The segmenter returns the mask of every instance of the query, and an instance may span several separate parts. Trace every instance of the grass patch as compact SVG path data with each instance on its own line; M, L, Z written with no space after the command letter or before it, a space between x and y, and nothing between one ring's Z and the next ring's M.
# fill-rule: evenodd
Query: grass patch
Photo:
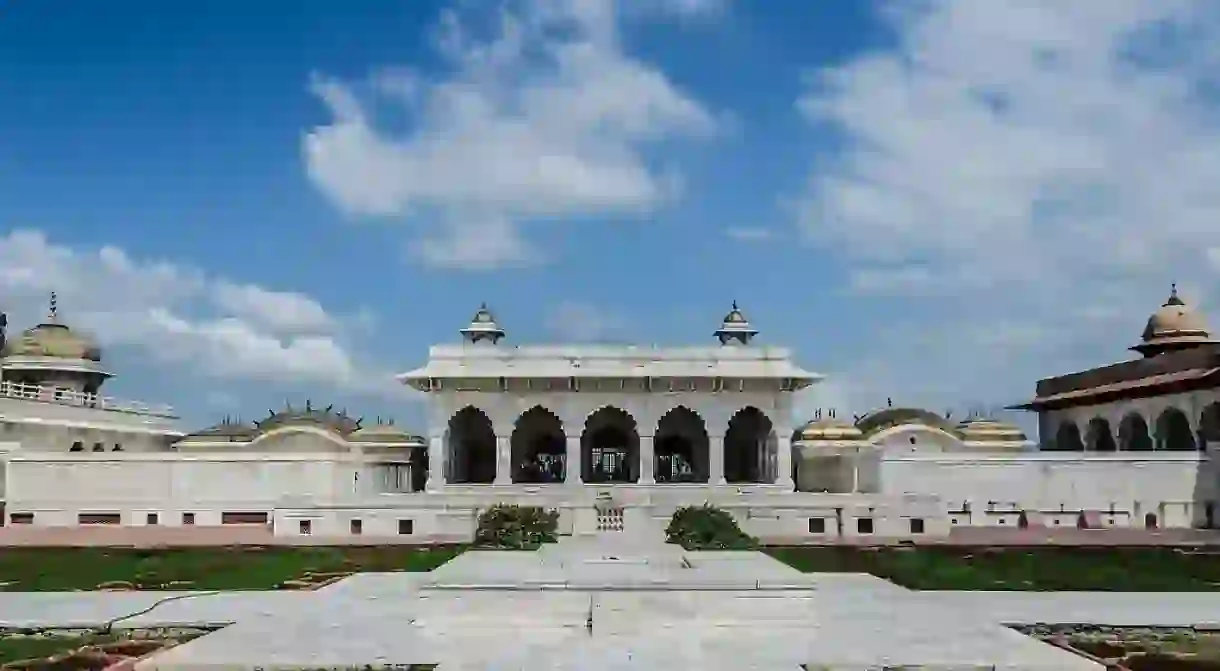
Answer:
M1058 547L1012 548L926 547L772 547L765 550L770 555L804 572L860 572L873 574L911 589L930 590L1116 591L1172 592L1220 591L1220 549L1195 549L1140 547Z
M42 637L20 636L0 636L0 666L14 661L47 657L89 645L98 645L123 640L120 635L87 634L78 636L48 636Z
M128 582L141 589L212 590L272 589L307 572L429 571L462 553L463 545L423 547L414 546L276 547L242 546L198 548L7 548L0 552L0 580L5 591L51 591L90 590L108 582Z

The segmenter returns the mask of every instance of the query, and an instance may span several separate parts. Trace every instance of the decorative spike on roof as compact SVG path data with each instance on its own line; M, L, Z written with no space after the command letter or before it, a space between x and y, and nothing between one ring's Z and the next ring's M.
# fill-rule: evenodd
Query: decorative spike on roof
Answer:
M468 326L460 331L465 341L470 343L487 342L495 345L506 335L504 330L497 323L494 316L484 301Z
M254 424L262 432L289 425L311 424L320 426L344 435L348 434L361 428L363 418L356 418L348 415L346 409L335 412L333 404L322 408L314 408L311 400L307 400L303 408L293 408L290 402L285 402L285 408L279 412L268 410L268 417Z
M731 310L726 314L721 326L714 334L719 340L722 345L734 344L747 345L753 337L757 335L758 331L752 328L749 322L739 308L737 302L733 301Z

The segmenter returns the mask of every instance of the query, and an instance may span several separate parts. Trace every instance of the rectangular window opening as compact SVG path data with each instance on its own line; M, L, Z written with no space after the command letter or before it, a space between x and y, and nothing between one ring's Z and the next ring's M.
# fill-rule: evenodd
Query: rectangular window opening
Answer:
M909 523L910 533L915 534L921 534L925 533L925 520L921 518L910 518Z
M822 534L826 532L826 520L823 518L808 518L808 532L812 534Z
M302 535L311 535L312 529L312 520L299 520L299 533Z
M34 521L34 513L22 512L17 513L10 513L10 524L32 524Z
M349 521L349 531L351 535L362 535L362 520L358 519L353 519Z
M408 535L413 534L413 520L409 519L400 519L398 522L398 535Z
M158 513L148 513L146 516L146 524L154 526L159 524L159 517Z
M121 515L117 513L78 513L78 524L85 525L116 525L121 524Z
M187 526L191 526L195 524L195 513L188 512L182 514L182 525Z
M222 512L221 521L221 525L267 524L268 520L268 514L264 512Z
M865 518L857 518L857 532L861 534L870 534L874 533L874 522L873 518L867 517Z

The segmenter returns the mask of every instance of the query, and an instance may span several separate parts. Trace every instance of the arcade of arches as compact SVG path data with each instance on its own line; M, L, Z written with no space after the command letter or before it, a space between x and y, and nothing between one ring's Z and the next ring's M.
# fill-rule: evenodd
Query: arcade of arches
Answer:
M1090 451L1103 452L1126 451L1187 451L1204 450L1209 443L1220 443L1220 403L1212 403L1205 407L1200 415L1197 434L1192 430L1189 418L1182 410L1172 407L1165 409L1151 426L1143 416L1136 412L1127 413L1115 428L1106 418L1093 417L1085 426L1083 433L1077 423L1069 420L1060 423L1048 448L1059 451Z
M629 412L607 405L588 415L578 433L567 430L557 413L537 405L517 416L509 436L497 436L493 422L483 410L467 405L450 418L444 438L445 463L441 469L445 482L455 484L550 483L574 482L593 483L770 483L778 481L778 451L782 447L769 417L753 406L740 409L721 430L722 440L712 440L715 432L695 410L684 406L671 407L652 427L641 427ZM498 459L500 451L507 449L507 459ZM497 473L498 464L508 472ZM712 448L715 443L722 443L722 449Z

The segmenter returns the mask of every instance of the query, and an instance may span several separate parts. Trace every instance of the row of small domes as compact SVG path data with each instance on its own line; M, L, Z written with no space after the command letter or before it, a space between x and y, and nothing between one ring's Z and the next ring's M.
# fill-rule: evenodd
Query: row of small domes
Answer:
M933 427L950 431L968 443L1008 444L1025 442L1028 438L1018 427L1004 422L980 417L962 421L950 429L940 426ZM802 427L799 436L801 441L814 442L864 442L868 435L877 432L872 429L867 433L855 424L831 417L813 420ZM911 423L926 424L925 422L915 421Z

